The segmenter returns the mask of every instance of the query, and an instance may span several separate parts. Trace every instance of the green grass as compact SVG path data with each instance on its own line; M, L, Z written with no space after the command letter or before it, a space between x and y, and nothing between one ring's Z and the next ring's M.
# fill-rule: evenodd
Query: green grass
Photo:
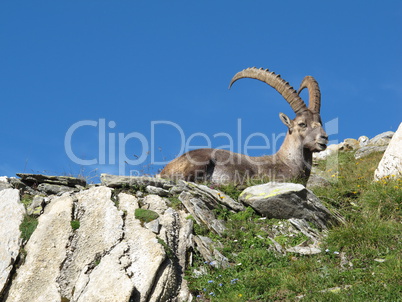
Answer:
M160 216L155 212L151 210L143 209L139 208L135 210L135 218L140 220L141 222L146 223L147 223L156 219Z
M70 223L72 228L74 231L78 229L79 229L80 225L80 221L78 220L72 220Z
M314 193L330 208L334 208L346 218L346 224L332 228L321 245L322 253L311 256L302 256L295 254L280 255L272 249L270 241L272 226L282 222L278 220L263 220L251 208L239 213L217 213L220 218L226 220L227 232L222 238L212 234L208 234L212 239L221 241L224 247L220 250L229 260L231 266L226 269L217 269L206 263L199 256L195 257L194 266L198 271L202 266L207 273L197 277L193 275L193 267L187 273L190 289L196 297L195 301L382 301L402 301L402 179L394 180L388 178L373 183L373 174L383 154L374 154L356 161L352 152L344 152L329 160L337 163L337 167L324 171L331 183L330 187L313 189ZM284 247L296 245L306 240L305 236L291 236L279 235L273 239ZM221 190L235 199L241 191L229 186ZM320 167L323 171L328 163L323 162Z
M25 215L23 220L20 226L21 236L21 237L24 241L28 241L31 236L35 230L38 224L38 219L34 217L26 215Z

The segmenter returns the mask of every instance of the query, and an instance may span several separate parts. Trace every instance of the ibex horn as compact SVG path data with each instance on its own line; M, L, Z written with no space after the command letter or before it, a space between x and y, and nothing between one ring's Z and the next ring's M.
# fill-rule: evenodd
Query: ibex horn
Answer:
M296 114L303 111L307 109L306 105L297 92L297 91L278 75L273 72L271 72L267 69L258 68L252 67L243 70L237 73L232 79L229 85L229 90L235 81L244 78L251 78L259 80L266 83L272 87L281 94L290 105L293 110Z
M318 113L320 112L321 96L319 86L316 80L311 76L306 76L303 80L298 91L299 96L301 92L304 88L307 88L309 93L309 104L308 108L313 112Z

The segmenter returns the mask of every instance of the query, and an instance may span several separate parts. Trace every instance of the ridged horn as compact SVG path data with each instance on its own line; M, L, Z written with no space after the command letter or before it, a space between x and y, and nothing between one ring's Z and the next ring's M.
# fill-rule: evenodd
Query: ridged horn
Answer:
M311 76L306 76L303 80L298 91L299 96L301 92L304 88L307 88L309 93L309 103L308 108L313 112L318 113L320 112L321 100L321 95L319 86L317 81Z
M267 69L258 68L252 67L243 70L237 73L232 79L229 85L229 90L233 84L233 83L240 79L245 78L251 78L259 80L269 85L281 94L290 105L293 110L296 114L307 109L306 105L297 92L289 83L284 80L278 75L273 72L271 72Z

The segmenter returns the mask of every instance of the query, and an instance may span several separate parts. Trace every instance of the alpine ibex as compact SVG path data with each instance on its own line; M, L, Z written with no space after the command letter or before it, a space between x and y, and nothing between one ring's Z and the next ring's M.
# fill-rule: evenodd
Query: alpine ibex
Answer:
M283 113L279 114L281 120L288 128L284 141L278 152L274 155L257 157L248 156L221 149L199 149L190 151L175 159L165 166L160 175L162 178L183 179L190 181L208 181L214 183L225 183L232 182L238 184L248 180L265 179L276 181L297 180L305 184L310 176L312 161L312 153L325 150L328 142L328 137L322 126L320 114L321 93L317 82L313 77L307 76L303 79L298 92L278 75L271 71L252 67L239 72L232 78L229 87L238 80L244 78L251 78L259 80L271 86L283 96L297 116L292 120ZM309 91L309 103L308 108L300 96L300 92L306 87Z

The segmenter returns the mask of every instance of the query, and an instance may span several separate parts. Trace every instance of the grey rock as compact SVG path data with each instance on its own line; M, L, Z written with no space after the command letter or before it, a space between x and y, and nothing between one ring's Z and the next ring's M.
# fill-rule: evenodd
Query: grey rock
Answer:
M21 202L20 203L19 191L15 189L5 189L0 191L0 246L0 298L10 278L10 273L19 254L21 243L21 238L20 240L21 233L19 227L25 215L25 209Z
M147 187L146 185L146 191L150 194L154 194L158 195L162 197L166 197L170 195L170 193L169 191L162 188L148 185Z
M377 146L387 146L390 142L394 134L394 132L390 131L388 131L377 135L373 138L369 140L368 145Z
M385 177L391 177L396 179L402 177L402 123L401 123L389 144L375 172L374 179L378 181L379 180Z
M314 229L303 219L292 218L288 220L291 224L294 227L300 232L306 236L313 242L318 242L321 238L321 233L320 233L315 229ZM339 221L343 223L345 222L342 217L338 217Z
M56 185L60 185L70 187L74 187L79 186L84 187L86 186L86 182L84 179L72 177L64 176L50 176L38 174L18 173L16 175L20 177L22 182L29 185L34 185L32 184L38 185L42 183L52 184Z
M40 192L42 192L49 195L60 195L67 192L77 192L80 190L76 188L63 185L52 184L46 183L42 183L37 186L37 190Z
M300 184L286 183L269 183L250 187L244 190L239 197L239 200L250 206L259 213L269 218L286 219L295 218L304 219L314 224L321 229L326 229L327 225L337 224L338 220L320 201L313 193Z
M202 199L194 197L191 193L183 192L179 195L179 199L198 224L206 226L209 229L222 236L226 229L223 221L217 219L215 215Z
M152 186L165 189L166 190L174 186L173 182L164 179L153 177L148 177L142 176L144 177L130 176L121 176L106 174L101 174L101 181L102 185L114 188L129 187L145 188L148 186Z
M153 232L153 233L158 234L159 234L160 228L160 224L159 219L154 219L156 220L153 220L149 222L144 224L145 227Z
M35 195L33 199L31 204L27 207L27 214L31 216L35 216L37 217L41 215L42 214L46 204L45 197L40 195Z
M234 200L227 195L217 190L208 187L204 185L197 184L190 182L182 182L186 185L184 190L196 196L199 196L210 209L214 208L218 208L222 206L222 205L226 207L231 210L237 211L241 211L245 209L241 203Z
M13 177L9 179L9 183L11 184L13 188L20 190L21 194L25 194L34 195L40 194L40 192L36 190L35 190L26 184L21 181L20 179Z
M169 190L170 194L173 195L178 195L185 190L186 186L186 183L183 181L179 180L177 184L171 188Z
M197 249L203 257L206 262L210 265L217 268L226 268L230 267L228 259L221 254L217 249L217 247L223 248L222 244L214 242L209 238L204 236L194 236L194 241L196 245Z
M367 145L367 146L360 148L355 154L355 159L359 159L367 156L373 153L378 152L383 152L386 150L387 146L388 145L376 146Z

